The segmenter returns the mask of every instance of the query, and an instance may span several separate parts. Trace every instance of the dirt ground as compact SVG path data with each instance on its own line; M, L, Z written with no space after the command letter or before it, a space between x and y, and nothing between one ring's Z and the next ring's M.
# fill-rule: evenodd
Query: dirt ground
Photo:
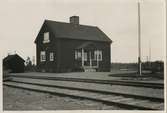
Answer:
M101 103L88 100L73 99L68 97L63 97L52 95L45 93L43 93L31 91L20 89L3 86L3 110L106 110L104 109L114 110L121 109L114 106L108 106Z

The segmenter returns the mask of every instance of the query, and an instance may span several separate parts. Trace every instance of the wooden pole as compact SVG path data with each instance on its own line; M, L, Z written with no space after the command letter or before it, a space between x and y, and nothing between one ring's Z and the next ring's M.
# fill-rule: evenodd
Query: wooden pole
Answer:
M84 49L82 47L82 67L84 67Z
M141 56L141 29L140 16L140 2L138 2L138 53L139 51L138 56L139 54L138 59L138 70L140 76L142 73L142 69L141 65L142 67Z
M90 65L91 68L92 66L92 61L91 54L91 50L89 53Z

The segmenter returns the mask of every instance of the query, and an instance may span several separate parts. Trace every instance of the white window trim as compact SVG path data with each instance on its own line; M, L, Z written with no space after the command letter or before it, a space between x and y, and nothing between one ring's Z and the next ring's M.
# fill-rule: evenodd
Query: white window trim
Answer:
M103 58L102 54L102 50L95 50L94 53L94 60L102 61L102 56ZM101 56L100 58L98 57Z
M81 58L82 56L80 51L76 50L75 51L75 60L77 60Z
M50 41L49 36L49 32L45 32L43 36L43 43L49 43Z
M87 52L84 52L84 61L88 61L87 60L88 55Z
M99 56L101 56L100 59L98 56L100 62L101 61L102 61L102 52L103 51L99 50Z
M41 51L40 54L40 60L41 62L45 62L46 60L46 52L45 51Z
M50 61L54 61L54 53L52 52L51 51L49 55Z
M78 55L78 59L82 57L81 52L78 52L77 57Z
M79 59L78 58L78 54L76 49L75 51L75 60Z
M94 60L97 60L97 51L95 49L94 54Z

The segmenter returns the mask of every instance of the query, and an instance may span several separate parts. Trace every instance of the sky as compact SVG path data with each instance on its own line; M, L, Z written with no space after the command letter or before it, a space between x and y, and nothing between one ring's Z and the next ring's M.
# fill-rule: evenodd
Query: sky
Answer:
M2 0L0 6L0 47L0 52L2 57L6 57L9 52L11 54L16 52L25 59L29 56L31 57L36 56L36 47L34 41L45 19L46 19L64 22L69 22L69 17L75 15L80 16L80 24L98 26L113 42L111 45L111 62L137 62L138 54L138 17L137 2L138 0L82 0L84 1L76 0ZM165 59L165 48L166 42L165 29L165 4L163 0L140 0L140 4L141 30L141 50L142 52L141 57L142 61L146 61L149 56L149 49L150 47L151 59L152 61Z

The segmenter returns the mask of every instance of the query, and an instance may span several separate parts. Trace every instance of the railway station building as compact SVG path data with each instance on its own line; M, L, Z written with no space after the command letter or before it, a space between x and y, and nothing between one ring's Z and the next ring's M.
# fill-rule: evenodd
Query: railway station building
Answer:
M96 26L81 25L79 22L79 16L73 16L69 18L69 23L53 21L51 20L45 20L35 40L36 47L36 51L37 67L39 71L44 72L62 72L81 71L110 71L110 63L111 59L110 46L112 42L112 41L107 35Z

